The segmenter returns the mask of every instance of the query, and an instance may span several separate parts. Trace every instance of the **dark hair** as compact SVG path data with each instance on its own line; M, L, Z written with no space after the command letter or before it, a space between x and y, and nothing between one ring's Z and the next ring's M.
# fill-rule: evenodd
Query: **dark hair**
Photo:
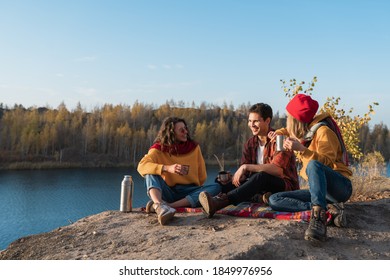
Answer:
M168 146L172 145L176 142L175 131L174 133L175 124L181 122L183 122L186 128L187 128L187 124L185 120L181 118L175 117L168 117L163 120L163 121L158 133L157 137L155 138L154 142L158 142L162 145L164 146ZM190 136L189 131L186 138L191 141L192 140Z
M258 103L253 105L252 105L249 110L249 113L255 113L259 114L265 121L269 117L271 121L273 117L273 112L271 107L267 104L263 103Z

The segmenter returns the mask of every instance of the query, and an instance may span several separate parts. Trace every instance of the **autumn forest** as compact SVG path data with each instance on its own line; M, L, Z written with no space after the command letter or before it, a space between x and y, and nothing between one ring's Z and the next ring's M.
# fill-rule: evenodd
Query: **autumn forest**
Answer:
M214 154L232 162L236 162L240 159L242 146L245 140L251 135L247 125L247 114L250 104L243 104L235 108L231 105L218 106L211 104L203 103L199 106L185 106L184 102L168 101L159 107L138 102L131 105L113 105L107 104L87 112L80 104L74 110L68 110L65 104L61 104L56 108L25 108L21 105L16 105L12 108L5 107L0 103L0 168L17 168L19 163L26 163L35 164L44 162L55 164L60 167L65 165L84 167L129 166L135 166L147 151L156 136L162 120L168 116L175 116L182 117L187 121L191 136L200 144L205 158L210 163L215 162ZM359 134L360 148L364 154L374 151L379 151L387 162L390 158L389 131L386 125L378 124L372 127L363 126ZM271 127L279 128L285 125L285 116L275 112Z

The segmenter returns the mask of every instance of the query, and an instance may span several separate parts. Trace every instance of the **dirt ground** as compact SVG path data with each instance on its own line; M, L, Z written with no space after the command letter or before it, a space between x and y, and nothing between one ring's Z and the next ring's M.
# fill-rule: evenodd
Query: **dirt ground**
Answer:
M0 253L0 259L45 260L49 259L62 260L112 260L117 259L156 260L160 259L201 260L257 259L284 260L312 259L329 260L337 259L360 260L390 259L390 191L384 191L364 200L346 203L346 208L348 224L347 228L328 227L328 241L320 243L307 242L303 237L307 224L302 222L265 219L241 218L223 215L217 215L210 219L205 218L202 213L178 213L169 225L159 226L155 214L147 214L137 209L130 213L122 213L118 211L109 211L84 218L68 226L56 229L51 232L30 236L16 240L5 250Z

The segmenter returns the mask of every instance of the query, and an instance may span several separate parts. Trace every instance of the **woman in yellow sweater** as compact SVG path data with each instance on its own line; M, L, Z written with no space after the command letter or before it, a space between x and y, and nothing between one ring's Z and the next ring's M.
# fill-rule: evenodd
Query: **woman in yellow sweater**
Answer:
M287 136L283 147L297 152L297 158L301 160L302 166L300 173L301 177L308 181L309 189L303 189L295 191L276 193L269 198L269 204L274 210L293 212L311 210L311 218L309 226L305 233L305 240L326 240L326 209L333 215L333 221L336 226L345 226L346 220L341 202L347 201L352 193L352 185L350 179L352 173L348 166L345 147L340 133L333 120L328 113L316 115L319 106L317 101L313 100L309 95L298 94L287 104L287 127L276 131L269 136L273 138L279 133Z
M221 186L216 183L207 186L203 186L206 180L207 176L205 163L199 145L191 139L185 120L175 117L168 117L163 122L154 143L150 148L147 154L140 160L137 170L144 177L148 195L151 199L146 206L146 211L155 212L157 213L159 223L163 225L167 223L174 215L177 207L196 207L200 206L198 197L200 192L205 191L217 195L221 190Z

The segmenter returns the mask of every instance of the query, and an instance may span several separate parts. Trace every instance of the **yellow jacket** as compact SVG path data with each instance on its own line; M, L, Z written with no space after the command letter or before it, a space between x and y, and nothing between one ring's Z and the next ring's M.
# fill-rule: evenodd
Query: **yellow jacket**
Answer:
M327 126L321 126L314 135L312 140L310 144L307 149L303 152L297 154L297 158L302 161L302 168L300 171L300 176L307 180L306 169L308 163L312 160L316 160L331 168L349 179L352 175L352 171L344 164L342 160L343 154L341 148L341 146L336 134ZM309 127L310 128L325 118L331 116L327 113L323 113L316 116L310 124ZM288 131L285 128L277 130L277 132L288 135Z
M137 170L142 176L149 174L156 175L160 175L168 185L172 187L178 184L183 185L193 184L198 186L202 186L206 180L207 176L205 163L199 145L194 150L189 153L177 155L166 152L163 152L157 149L150 149L146 155L141 160L138 165ZM162 169L163 165L171 165L174 164L178 164L189 165L189 173L185 175L174 174L166 172L162 173Z

